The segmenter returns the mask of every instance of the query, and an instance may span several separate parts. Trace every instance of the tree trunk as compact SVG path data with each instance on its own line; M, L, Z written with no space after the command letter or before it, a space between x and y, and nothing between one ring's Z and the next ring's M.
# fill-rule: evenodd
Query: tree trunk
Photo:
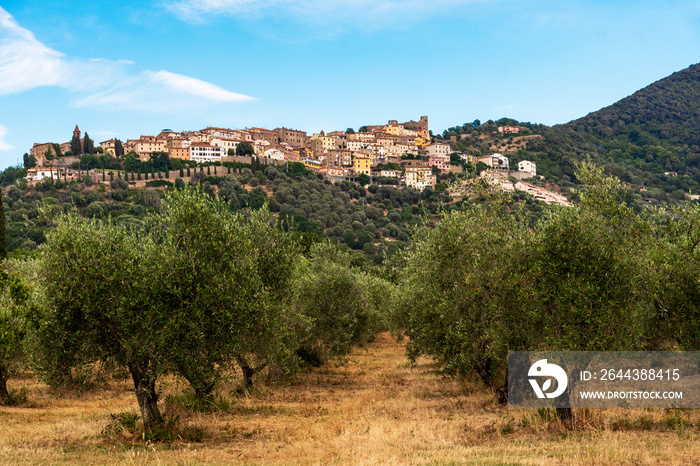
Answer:
M3 403L10 399L9 393L7 389L7 381L9 377L9 372L3 364L0 364L0 403Z
M192 364L187 361L179 360L176 367L178 371L190 384L195 391L195 397L200 400L203 400L211 397L217 382L217 374L213 364Z
M573 411L570 405L570 391L571 387L568 386L564 393L556 399L556 413L566 428L573 428Z
M243 355L237 354L236 357L238 363L243 373L244 385L245 388L249 388L253 386L252 378L255 374L254 370L247 361Z
M267 365L266 363L261 364L260 366L256 368L251 366L243 355L239 354L236 354L236 358L238 363L241 368L243 374L244 382L244 388L248 389L253 386L252 377L257 373L263 370Z
M155 388L156 376L151 374L141 368L135 363L129 363L129 368L135 386L137 399L141 412L145 430L149 431L156 425L164 421L158 409L157 404L158 397ZM144 365L148 368L148 363Z
M557 415L563 422L565 426L570 428L573 427L573 413L572 408L568 407L562 408L557 407L556 410Z

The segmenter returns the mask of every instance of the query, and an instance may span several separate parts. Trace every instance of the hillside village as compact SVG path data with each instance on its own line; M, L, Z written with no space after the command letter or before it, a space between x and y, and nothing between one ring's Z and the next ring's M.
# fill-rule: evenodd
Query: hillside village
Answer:
M385 125L370 125L361 127L357 132L350 128L345 131L320 132L309 136L306 132L284 127L271 129L259 128L233 129L210 127L195 131L174 131L167 128L156 135L142 135L137 139L129 139L124 142L114 139L103 141L96 145L83 134L76 124L71 141L60 143L35 143L25 158L31 167L27 171L27 181L37 183L49 178L72 180L80 177L81 169L80 156L85 153L113 156L118 160L131 157L143 163L163 154L177 163L175 167L205 165L219 166L228 162L250 163L252 156L264 163L279 165L292 162L301 163L307 169L333 181L351 181L366 185L376 180L395 180L390 183L422 190L435 187L438 175L453 172L461 173L467 164L484 166L479 175L486 181L506 191L522 191L547 204L571 205L565 197L523 181L537 176L536 164L532 161L522 160L514 167L510 167L509 158L499 153L479 156L457 152L450 143L455 141L436 140L429 129L427 115L418 120L401 123L392 119ZM502 134L517 134L519 129L516 125L497 128Z

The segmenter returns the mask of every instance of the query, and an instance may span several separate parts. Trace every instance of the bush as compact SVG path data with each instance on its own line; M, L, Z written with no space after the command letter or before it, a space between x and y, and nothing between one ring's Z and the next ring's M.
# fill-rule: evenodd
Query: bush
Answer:
M147 206L160 207L161 201L160 195L157 191L153 190L148 190L143 193L143 204Z
M100 201L95 201L88 205L84 211L84 215L89 218L102 218L106 217L107 213L107 207L105 203Z

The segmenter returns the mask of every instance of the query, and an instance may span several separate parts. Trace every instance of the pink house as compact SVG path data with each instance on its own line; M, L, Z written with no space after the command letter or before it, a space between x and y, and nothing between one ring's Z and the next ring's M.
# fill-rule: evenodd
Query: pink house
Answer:
M439 170L444 171L449 171L450 169L450 165L449 160L447 160L443 157L430 157L429 160L429 166L433 166L438 168Z

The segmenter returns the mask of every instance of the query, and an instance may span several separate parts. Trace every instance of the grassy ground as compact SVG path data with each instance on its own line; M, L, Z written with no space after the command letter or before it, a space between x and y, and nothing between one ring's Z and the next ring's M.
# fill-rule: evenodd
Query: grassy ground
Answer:
M577 429L568 432L548 411L513 410L495 404L491 395L476 384L437 376L427 360L412 367L407 363L402 345L383 333L366 349L355 351L347 365L327 367L303 374L289 386L260 388L252 394L237 395L231 391L233 384L225 388L215 410L205 413L188 410L184 387L171 380L161 385L161 408L171 420L177 419L173 442L145 442L139 430L114 432L121 425L109 415L122 413L121 418L128 427L130 414L138 413L135 396L127 380L109 383L109 387L81 395L75 393L58 395L31 379L11 381L10 388L27 388L27 401L19 407L0 407L0 464L282 464L287 465L336 464L700 464L700 414L693 411L638 410L593 410L576 412Z

